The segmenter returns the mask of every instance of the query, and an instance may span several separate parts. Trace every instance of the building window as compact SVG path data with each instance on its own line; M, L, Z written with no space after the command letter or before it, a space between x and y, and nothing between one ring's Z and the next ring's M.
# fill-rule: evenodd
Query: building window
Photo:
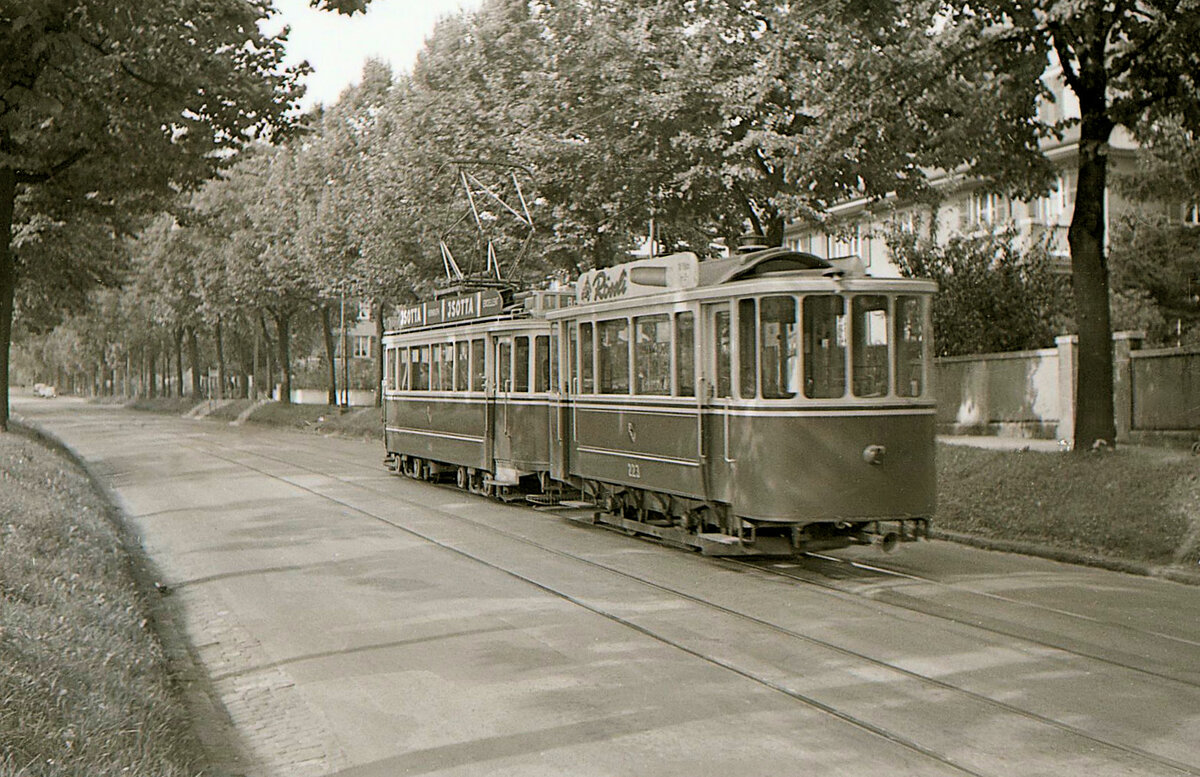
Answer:
M1071 175L1064 172L1057 176L1051 192L1046 196L1037 199L1034 203L1034 216L1037 221L1044 224L1054 224L1059 223L1063 216L1070 213L1073 207L1073 183Z
M356 335L352 337L352 356L355 358L369 358L372 354L372 336Z
M1188 226L1200 226L1200 200L1183 206L1183 223Z
M851 256L859 256L861 252L861 237L858 225L851 230L826 236L827 246L826 258L835 258Z
M359 302L357 305L357 309L356 316L358 321L364 322L373 320L371 304L368 302Z
M1011 215L1011 204L1008 198L1002 194L990 193L977 193L971 196L969 217L970 223L974 225L994 225L1008 220Z

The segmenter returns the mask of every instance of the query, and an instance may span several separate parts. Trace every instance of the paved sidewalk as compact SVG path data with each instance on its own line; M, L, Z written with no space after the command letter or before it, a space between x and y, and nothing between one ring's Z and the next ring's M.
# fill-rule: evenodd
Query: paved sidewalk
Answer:
M1070 450L1070 445L1068 441L1042 439L973 435L938 435L938 442L948 444L1000 450L1025 450L1045 452L1065 452Z

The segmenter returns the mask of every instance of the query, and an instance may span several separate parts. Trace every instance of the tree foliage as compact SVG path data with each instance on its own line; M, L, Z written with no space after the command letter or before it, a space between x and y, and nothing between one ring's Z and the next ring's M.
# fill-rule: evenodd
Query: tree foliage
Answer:
M139 217L162 207L175 190L209 173L223 150L239 148L249 136L267 134L280 124L283 110L298 94L297 72L282 65L284 38L264 36L257 27L271 6L258 0L168 0L152 3L129 3L118 0L1 0L0 11L0 143L0 383L8 384L8 357L16 286L47 282L76 289L104 278L91 268L105 266L106 252L89 253L92 241L75 241L81 227L114 238L137 229ZM0 401L0 430L8 423L7 393ZM32 273L35 258L43 268L65 268L65 272ZM64 299L63 294L41 294L42 298Z
M942 244L908 233L892 233L887 241L895 262L905 276L929 278L939 283L933 306L934 341L939 355L948 356L1053 347L1055 336L1066 331L1070 297L1068 279L1054 272L1054 262L1044 245L1022 250L1013 231L979 236L954 236Z

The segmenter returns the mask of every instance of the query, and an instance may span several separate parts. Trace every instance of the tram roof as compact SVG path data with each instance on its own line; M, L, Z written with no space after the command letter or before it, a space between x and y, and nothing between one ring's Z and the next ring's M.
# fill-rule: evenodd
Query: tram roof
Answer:
M831 261L809 253L781 247L758 250L747 254L700 262L698 266L699 276L697 286L712 286L773 273L809 270L831 271L847 274L848 267L834 265L838 260Z

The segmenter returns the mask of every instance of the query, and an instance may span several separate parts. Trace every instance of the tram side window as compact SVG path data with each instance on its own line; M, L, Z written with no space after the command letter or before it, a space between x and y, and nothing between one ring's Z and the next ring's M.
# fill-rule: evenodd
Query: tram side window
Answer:
M431 391L436 391L442 387L442 345L435 343L430 346L430 384L427 388Z
M756 331L757 327L756 314L756 299L743 299L738 302L739 318L739 396L745 398L754 398L757 394L757 360Z
M580 332L580 345L581 393L590 394L595 392L593 361L594 354L593 343L593 325L589 323L582 323L579 328Z
M797 316L795 299L789 296L764 297L760 303L760 351L761 389L763 398L772 399L793 398L796 393L797 366L796 359Z
M634 319L635 342L634 353L634 362L636 373L636 382L635 393L650 395L669 395L671 391L671 333L669 317L665 314L639 317Z
M510 341L500 340L497 344L496 390L502 392L506 393L512 390L511 373L511 365L512 359L511 355L512 347Z
M921 298L908 296L897 296L895 302L895 356L896 394L903 397L917 397L923 393L925 368L924 359L924 316Z
M567 344L568 348L566 372L567 382L567 392L573 394L579 392L580 388L578 382L578 332L576 327L572 325L567 325Z
M466 391L468 388L469 374L469 349L467 341L457 341L455 345L455 388L459 391Z
M483 339L475 339L471 341L471 379L470 390L480 392L485 391L485 378L486 374L485 365L485 343Z
M445 343L441 347L442 364L440 374L440 390L453 391L454 383L454 372L455 368L454 359L454 346L450 343Z
M398 390L406 390L408 387L407 383L408 377L409 348L402 348L397 350L397 357L395 360L395 388Z
M805 395L810 398L839 398L845 394L845 381L846 327L844 298L834 295L815 295L806 297L803 302L803 335L804 345L803 368Z
M628 394L630 389L629 370L629 340L628 321L624 318L599 322L597 326L597 342L600 394Z
M690 312L683 312L675 315L676 387L676 395L687 397L695 396L695 358L694 335L694 315Z
M429 363L430 346L424 346L411 348L412 362L412 389L422 391L429 389L430 368Z
M716 382L715 393L717 397L728 398L732 396L732 372L731 319L728 311L721 311L714 314L714 328L716 356Z
M528 392L530 388L529 380L530 350L529 338L525 336L514 337L514 381L513 390L519 392Z
M887 297L879 295L860 295L852 299L852 331L853 335L852 358L853 394L859 397L878 397L887 395L889 387L889 321Z
M533 390L540 393L547 392L551 384L550 367L550 354L549 337L544 335L534 337L534 383Z

